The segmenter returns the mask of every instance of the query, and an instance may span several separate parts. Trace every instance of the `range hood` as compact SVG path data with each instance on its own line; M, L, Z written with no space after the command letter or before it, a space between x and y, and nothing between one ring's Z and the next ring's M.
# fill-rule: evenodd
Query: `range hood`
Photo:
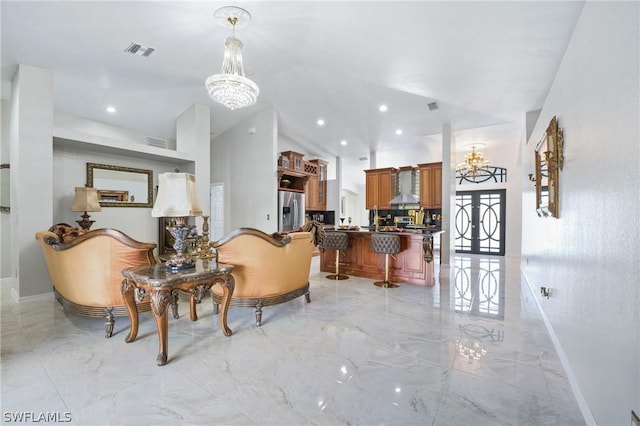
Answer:
M419 204L420 200L414 195L409 193L410 194L401 194L393 198L390 202L391 205L408 204Z

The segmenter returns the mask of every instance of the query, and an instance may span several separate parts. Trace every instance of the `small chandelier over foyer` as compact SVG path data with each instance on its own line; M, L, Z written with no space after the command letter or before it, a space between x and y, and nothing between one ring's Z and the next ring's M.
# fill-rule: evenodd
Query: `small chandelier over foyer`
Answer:
M217 23L225 27L231 26L232 35L225 40L225 50L221 73L210 76L205 83L210 97L215 101L224 105L232 110L252 105L256 102L259 92L258 86L251 80L244 76L242 53L243 44L235 35L235 28L245 28L251 19L250 13L244 9L233 6L226 6L214 11L214 18Z
M466 175L476 176L479 170L485 168L489 165L489 161L485 160L483 153L475 150L476 146L472 145L472 150L470 153L466 154L463 162L457 165L456 170Z

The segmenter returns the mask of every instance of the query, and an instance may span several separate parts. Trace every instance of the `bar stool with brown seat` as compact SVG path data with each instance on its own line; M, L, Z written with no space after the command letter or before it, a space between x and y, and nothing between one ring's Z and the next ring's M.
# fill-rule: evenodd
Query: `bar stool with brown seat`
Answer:
M327 275L326 279L341 280L348 279L349 277L339 272L339 268L340 250L344 250L348 249L348 237L347 233L343 232L326 232L323 239L322 248L324 250L328 249L335 250L335 270L336 268L335 274Z
M376 253L385 254L385 277L384 281L378 281L374 282L375 286L386 288L395 288L399 286L389 281L389 255L400 253L400 237L397 235L371 234L371 250Z

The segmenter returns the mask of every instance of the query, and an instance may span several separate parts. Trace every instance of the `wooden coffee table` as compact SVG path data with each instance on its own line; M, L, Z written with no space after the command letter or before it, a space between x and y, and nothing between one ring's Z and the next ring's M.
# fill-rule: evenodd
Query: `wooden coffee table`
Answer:
M234 289L234 280L231 273L234 269L232 265L224 264L219 264L214 260L198 260L195 268L186 269L174 272L167 269L164 264L157 264L123 269L122 274L125 278L122 282L121 291L130 316L131 326L129 333L125 340L128 344L136 340L139 320L136 302L149 295L151 302L151 309L156 323L159 340L159 353L157 357L157 365L161 366L166 364L168 353L168 333L167 310L169 303L174 307L174 315L177 319L176 305L178 290L190 294L190 316L193 321L197 320L195 304L200 302L203 296L207 294L212 286L218 284L223 287L223 298L219 315L220 327L225 336L231 336L232 332L227 323L227 314L229 305Z

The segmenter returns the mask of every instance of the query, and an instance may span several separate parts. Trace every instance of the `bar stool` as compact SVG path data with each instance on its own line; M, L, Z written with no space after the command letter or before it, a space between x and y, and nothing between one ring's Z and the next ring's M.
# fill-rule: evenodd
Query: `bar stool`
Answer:
M339 262L340 250L344 250L348 249L348 235L343 232L325 232L324 239L322 245L323 250L328 249L335 250L335 263L336 273L326 276L327 279L342 280L350 278L346 275L339 273Z
M400 250L400 237L397 235L371 234L371 250L376 253L385 254L385 277L384 281L378 281L374 282L375 286L386 288L395 288L399 286L389 281L389 254L397 254Z

